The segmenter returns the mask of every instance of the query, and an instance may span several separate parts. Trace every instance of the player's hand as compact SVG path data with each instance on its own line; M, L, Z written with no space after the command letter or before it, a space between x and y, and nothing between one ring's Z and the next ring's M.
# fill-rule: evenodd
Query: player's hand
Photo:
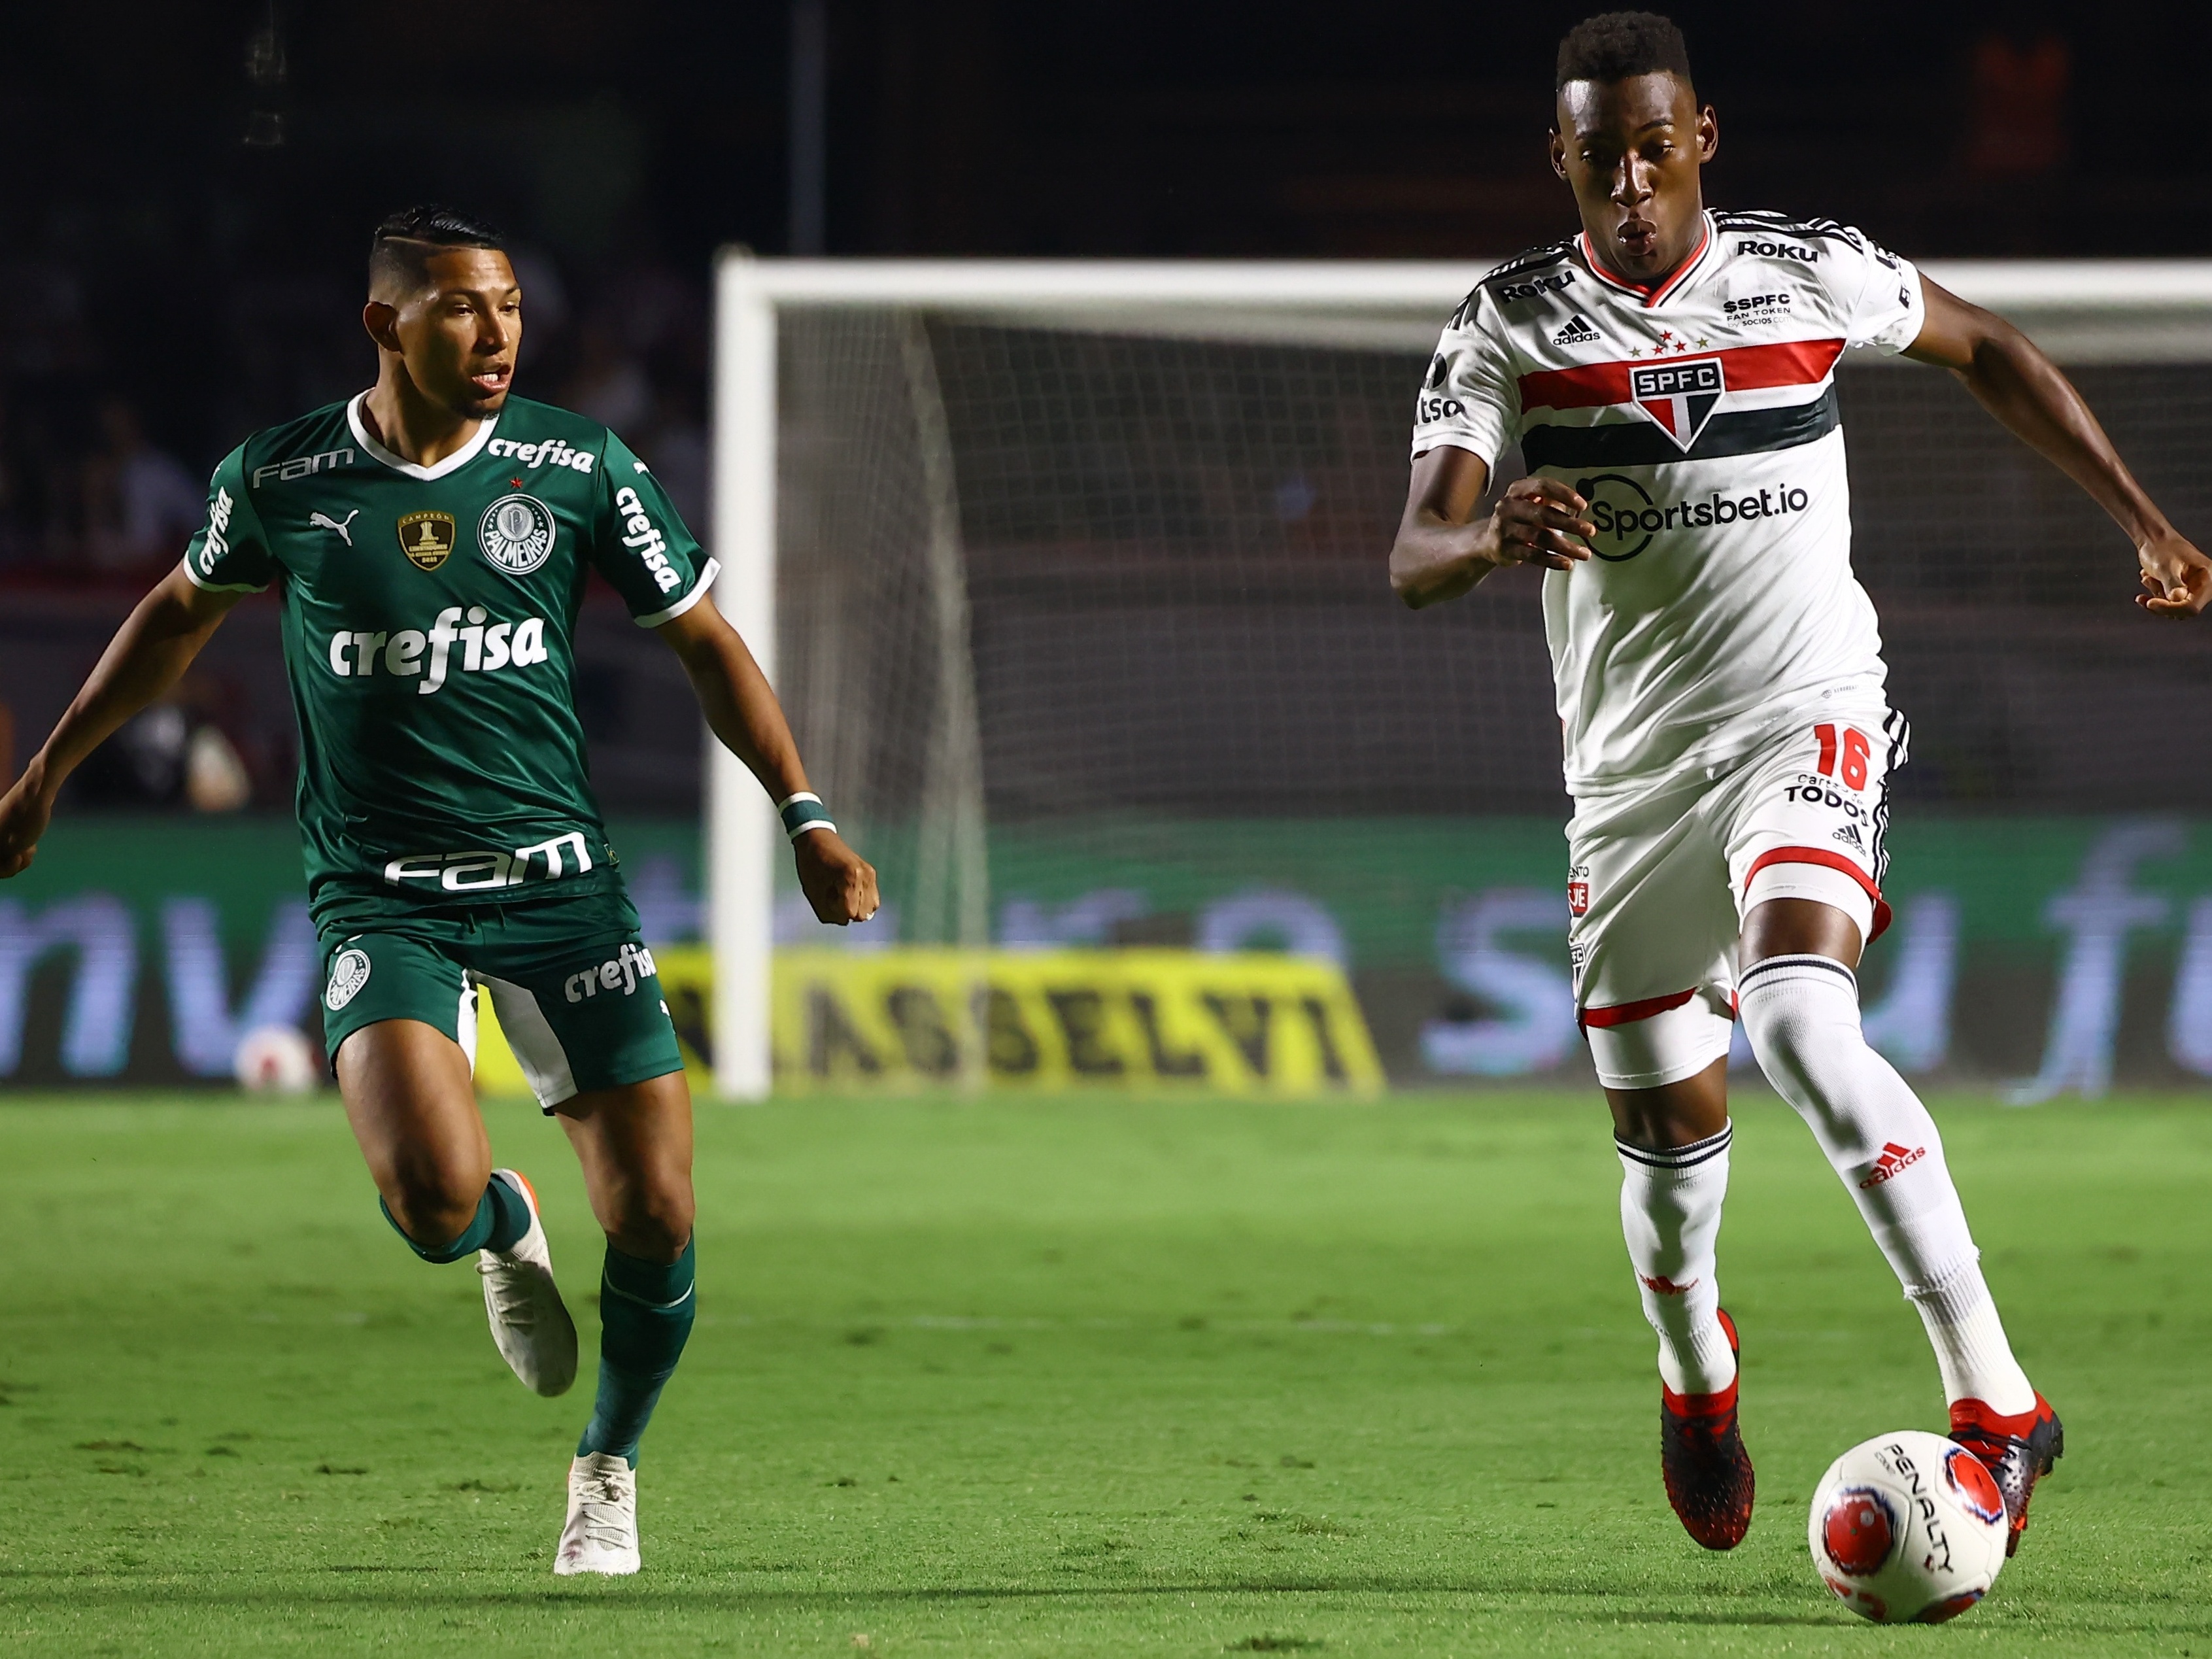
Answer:
M36 845L51 817L51 807L41 791L31 787L28 777L19 779L0 799L0 880L14 877L29 866L35 854Z
M2212 560L2170 528L2146 542L2139 550L2143 593L2137 596L2136 604L2153 614L2179 619L2197 616L2212 601Z
M1496 544L1490 558L1497 565L1533 564L1548 569L1566 570L1591 556L1586 541L1597 529L1585 516L1589 503L1561 480L1534 475L1515 481L1498 501L1491 520Z
M873 918L880 905L877 872L832 830L818 830L803 833L793 845L800 884L818 921L840 927Z

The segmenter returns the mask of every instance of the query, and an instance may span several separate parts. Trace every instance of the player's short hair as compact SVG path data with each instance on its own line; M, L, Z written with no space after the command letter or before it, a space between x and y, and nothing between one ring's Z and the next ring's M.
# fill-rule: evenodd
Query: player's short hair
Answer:
M1689 57L1682 33L1671 19L1647 11L1617 11L1590 17L1575 26L1559 43L1554 90L1576 81L1610 82L1653 73L1673 72L1686 84L1692 82Z
M441 250L454 248L504 249L504 239L493 228L456 210L439 204L422 204L389 214L376 226L370 252L368 281L371 295L411 293L422 285L427 276L427 260Z

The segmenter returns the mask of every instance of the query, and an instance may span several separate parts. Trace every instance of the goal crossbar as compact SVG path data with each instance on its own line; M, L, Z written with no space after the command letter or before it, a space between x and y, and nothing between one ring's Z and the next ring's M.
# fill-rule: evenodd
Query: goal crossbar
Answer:
M945 313L1024 327L1425 352L1449 313L1492 265L1485 262L1206 262L759 258L730 249L718 259L712 533L722 569L718 599L774 684L776 661L778 315L787 310L870 309ZM2212 260L1931 261L1919 268L1943 288L2011 318L2063 363L2212 362ZM708 928L715 955L716 1091L726 1098L760 1099L771 1085L768 980L773 948L773 875L785 843L771 806L741 763L709 738L707 759Z

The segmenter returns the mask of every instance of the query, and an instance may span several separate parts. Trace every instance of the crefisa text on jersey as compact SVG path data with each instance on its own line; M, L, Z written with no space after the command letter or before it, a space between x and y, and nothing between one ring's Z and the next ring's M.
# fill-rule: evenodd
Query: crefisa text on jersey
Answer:
M332 634L326 653L329 666L338 678L367 678L376 674L380 661L385 674L398 677L423 676L416 690L422 696L435 693L447 683L453 646L461 645L460 672L491 672L511 666L528 666L550 660L543 617L529 617L518 623L490 623L489 613L482 606L470 606L465 612L466 626L456 627L465 616L459 606L441 610L428 631L410 629L388 632L340 630Z
M550 464L590 474L598 457L593 453L575 449L557 437L531 444L495 437L486 442L486 452L494 457L514 459L533 469Z
M673 590L682 579L665 556L664 537L646 512L636 489L626 485L613 496L616 511L625 515L624 528L629 532L622 538L624 545L635 550L663 593Z

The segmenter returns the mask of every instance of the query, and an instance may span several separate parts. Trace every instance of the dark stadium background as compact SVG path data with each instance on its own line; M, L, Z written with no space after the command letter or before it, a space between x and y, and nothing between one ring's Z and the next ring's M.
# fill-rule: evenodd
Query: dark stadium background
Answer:
M450 197L506 224L526 252L532 306L522 390L608 410L702 517L708 262L719 244L790 248L793 21L807 6L675 3L165 5L95 0L64 8L12 5L0 73L0 133L15 163L0 174L0 682L21 759L128 599L172 557L189 514L179 489L252 428L357 388L371 362L356 321L364 228L394 203ZM1552 43L1587 7L1213 3L1086 8L826 0L823 246L833 254L1481 258L1559 234L1567 206L1540 155ZM2212 219L2195 207L2197 105L2212 15L2175 5L2061 6L1677 5L1724 126L1716 200L1813 208L1858 222L1915 255L2138 255L2212 252ZM234 629L195 690L192 718L222 722L251 769L257 806L283 806L290 744L266 629ZM653 761L603 780L615 806L686 812L696 797L693 746L637 731L633 638L605 629L586 679L596 736L644 741ZM2056 42L2057 93L1991 91L1976 56L2001 37L2022 64ZM108 767L83 787L130 802L147 791ZM1383 547L1381 523L1341 548L1348 574ZM137 528L122 523L124 476L137 480Z

